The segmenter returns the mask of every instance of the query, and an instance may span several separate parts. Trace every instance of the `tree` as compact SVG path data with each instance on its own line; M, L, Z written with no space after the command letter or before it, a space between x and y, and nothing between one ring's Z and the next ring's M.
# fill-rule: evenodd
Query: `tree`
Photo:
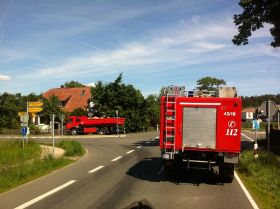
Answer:
M139 131L143 129L143 127L147 128L149 125L149 121L147 118L146 105L145 100L141 92L133 86L122 83L122 73L114 81L109 83L105 83L98 81L95 86L91 88L92 99L97 109L100 116L116 117L116 111L117 109L120 117L125 117L126 121L125 126L127 131L132 132Z
M20 126L20 122L18 114L18 112L25 112L27 107L27 101L38 101L41 97L41 95L37 95L34 93L32 93L26 96L22 96L22 95L18 93L14 94L4 93L1 95L0 93L0 116L1 114L0 121L0 128L19 128Z
M26 102L24 106L23 105L23 101L22 103L23 98L21 94L17 94L15 95L7 93L2 93L4 94L0 95L0 116L1 114L0 121L0 128L19 128L20 126L20 121L18 116L18 112L22 111L26 111Z
M160 112L160 100L158 96L156 95L150 95L145 99L146 103L146 106L148 118L148 121L150 126L155 128L158 124L159 126Z
M212 77L206 76L208 77L204 77L198 80L197 79L197 83L198 87L196 87L200 90L206 90L213 91L217 90L220 85L226 85L226 82L222 79L220 79Z
M248 39L251 35L251 33L263 27L263 23L267 23L272 24L272 29L271 27L270 32L274 39L271 43L271 47L280 47L280 0L240 0L239 4L244 10L242 14L234 15L234 22L237 27L238 25L238 34L234 36L233 40L232 40L235 45L239 45L243 44L244 45L248 44Z
M83 87L84 87L86 86L77 81L69 81L71 82L67 82L63 85L60 87L68 88Z
M74 109L70 115L73 116L86 116L87 115L87 111L82 108L78 108Z
M53 95L48 99L43 99L43 108L44 112L43 110L44 115L58 114L63 113L62 109L61 108L61 104L57 97Z

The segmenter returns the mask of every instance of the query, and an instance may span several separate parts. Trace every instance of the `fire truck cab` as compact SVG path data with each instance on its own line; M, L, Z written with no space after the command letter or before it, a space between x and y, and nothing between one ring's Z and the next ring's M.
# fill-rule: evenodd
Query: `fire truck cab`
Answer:
M241 108L242 104L241 99L236 97L236 89L233 87L220 87L218 92L202 92L196 91L186 92L184 86L170 86L165 89L164 94L161 99L161 103L160 138L160 143L161 155L164 163L165 173L169 176L179 166L186 166L188 169L197 167L211 170L215 167L218 168L218 172L224 182L231 182L234 177L234 165L238 163L240 151L241 127Z

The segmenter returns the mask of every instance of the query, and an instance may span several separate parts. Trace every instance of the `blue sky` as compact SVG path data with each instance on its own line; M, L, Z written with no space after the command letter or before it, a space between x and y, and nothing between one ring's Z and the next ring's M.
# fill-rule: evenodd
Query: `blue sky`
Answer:
M156 0L150 1L122 0L114 1L100 0L76 1L72 0L64 1L57 1L33 0L25 1L1 0L0 5L0 93L6 92L27 94L34 92L38 94L72 80L78 81L84 84L90 84L100 80L106 82L113 81L119 74L123 72L123 81L134 86L142 91L144 95L159 93L161 86L174 85L184 85L190 90L196 87L196 80L206 76L210 76L224 79L229 86L236 86L240 95L257 95L269 93L275 94L280 92L280 49L275 49L269 46L272 39L269 32L270 25L265 25L264 29L255 32L249 40L249 45L243 46L234 46L231 41L237 30L233 23L233 15L241 12L238 1L216 0Z

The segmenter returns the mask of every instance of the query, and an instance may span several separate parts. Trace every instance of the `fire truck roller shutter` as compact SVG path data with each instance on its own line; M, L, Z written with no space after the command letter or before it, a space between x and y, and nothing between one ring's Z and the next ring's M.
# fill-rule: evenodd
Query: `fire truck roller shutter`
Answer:
M216 146L216 108L210 108L190 107L185 107L183 111L183 143L185 147L208 148L216 149Z

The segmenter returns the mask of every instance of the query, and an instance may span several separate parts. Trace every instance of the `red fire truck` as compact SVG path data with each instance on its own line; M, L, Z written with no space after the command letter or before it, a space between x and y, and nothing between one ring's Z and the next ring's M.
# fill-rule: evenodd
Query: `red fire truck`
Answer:
M219 88L219 94L215 97L211 94L206 95L202 92L196 94L193 92L186 93L185 87L172 86L165 88L165 94L161 97L160 147L165 169L165 173L169 176L180 166L186 166L187 169L194 167L205 168L211 170L215 168L224 182L231 182L234 177L234 165L238 163L240 151L241 127L241 109L242 103L241 99L236 97L236 89L233 87L224 87Z
M66 128L67 132L73 135L79 134L92 133L97 133L101 135L108 134L117 133L119 132L119 128L125 124L125 118L115 117L117 118L101 118L93 117L95 118L90 118L86 116L77 117L75 116L70 116L67 121L66 126Z

